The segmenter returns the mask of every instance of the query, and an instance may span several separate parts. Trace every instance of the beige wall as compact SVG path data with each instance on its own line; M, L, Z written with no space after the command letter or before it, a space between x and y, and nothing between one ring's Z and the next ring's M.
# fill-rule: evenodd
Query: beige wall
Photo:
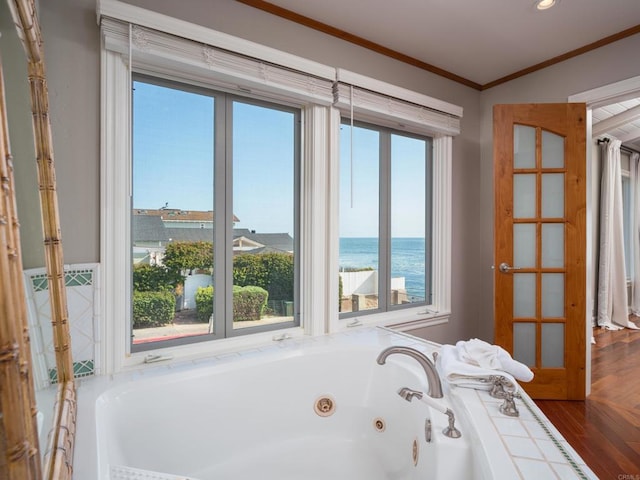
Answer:
M447 342L478 335L491 341L492 307L491 275L492 253L491 105L501 102L564 101L569 94L634 75L633 70L621 56L625 52L630 55L640 47L640 37L623 41L590 54L482 93L359 47L229 0L128 0L133 4L270 46L335 67L341 67L463 106L462 134L453 140L453 284L452 299L453 313L450 323L417 332L436 341ZM96 23L95 0L57 0L53 2L39 2L49 80L53 134L65 263L99 262L99 220L101 215L99 193L99 122L100 78L99 29ZM23 232L40 231L39 209L33 202L20 197ZM41 266L43 262L39 242L23 242L25 266ZM602 73L595 62L597 58L626 68L614 74ZM19 171L20 181L33 184L35 169Z
M25 269L44 265L44 250L34 146L26 58L12 21L7 2L0 2L0 52L7 99L6 109L9 120L9 138L14 167L15 188L18 199L18 217L21 224L21 246L24 253L23 260Z

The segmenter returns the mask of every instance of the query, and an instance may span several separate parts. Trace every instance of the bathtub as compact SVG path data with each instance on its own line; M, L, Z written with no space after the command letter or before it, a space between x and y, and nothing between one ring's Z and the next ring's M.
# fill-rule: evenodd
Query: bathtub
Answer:
M222 366L204 367L128 384L108 390L98 398L96 409L98 462L101 478L185 478L201 480L241 479L288 480L389 480L474 478L469 437L450 439L440 433L446 425L446 416L419 401L407 402L396 393L402 386L426 391L424 371L411 358L392 355L384 366L376 363L380 346L351 346L308 349L304 351L279 352ZM432 424L430 441L425 430L429 420Z
M487 392L444 385L444 403L454 411L461 438L447 438L442 431L448 426L446 415L417 399L409 402L397 394L403 387L427 392L426 375L416 360L404 355L392 354L382 366L375 361L382 350L393 345L409 346L430 356L440 345L385 328L361 327L322 337L296 337L244 350L220 353L207 359L150 366L114 375L79 380L77 430L73 480L243 480L255 478L266 480L437 480L441 479L496 480L551 478L597 479L524 391L517 401L520 417L507 417L498 411L501 401L490 397Z

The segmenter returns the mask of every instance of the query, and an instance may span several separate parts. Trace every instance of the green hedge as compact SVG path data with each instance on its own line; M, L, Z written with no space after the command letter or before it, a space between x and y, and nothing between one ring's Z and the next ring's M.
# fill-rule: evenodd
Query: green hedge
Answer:
M133 269L133 289L137 292L154 292L168 290L172 290L183 278L176 275L163 266L146 264L136 264Z
M233 291L233 317L234 321L248 321L260 319L266 307L268 298L268 292L263 288L256 286L249 286L241 287L234 284Z
M133 291L133 328L137 328L156 327L166 325L172 322L175 316L175 308L176 302L175 297L172 292L168 291L150 292L143 292Z
M262 288L255 286L251 286L241 287L234 284L233 291L233 317L234 321L240 321L259 320L264 312L267 304L268 296L268 292ZM195 298L196 302L196 309L199 321L208 322L213 312L213 285L206 287L199 287L196 292Z
M195 297L197 315L199 322L208 322L210 318L213 313L213 293L214 289L213 286L209 286L205 287L199 287L196 292Z
M293 301L294 295L294 259L292 254L284 253L268 253L264 254L243 254L234 256L233 263L233 279L234 285L243 286L257 286L266 290L270 300L276 300Z

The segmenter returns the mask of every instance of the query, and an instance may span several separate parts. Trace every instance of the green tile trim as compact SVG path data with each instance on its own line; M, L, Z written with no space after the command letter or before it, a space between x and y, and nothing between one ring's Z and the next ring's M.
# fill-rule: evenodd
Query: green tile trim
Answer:
M74 378L80 378L92 375L95 373L94 364L93 360L85 360L87 361L74 362L73 366L74 368Z
M520 398L521 401L550 439L563 456L563 457L572 468L579 478L585 480L589 480L589 478L577 463L574 458L558 440L538 414L534 411L530 404L521 395Z
M86 269L84 270L72 270L65 272L65 285L68 287L80 286L93 285L93 269Z
M95 372L94 360L87 360L85 361L73 362L74 378L81 378L93 375ZM58 383L57 368L49 369L49 379L51 384L55 384Z
M34 292L44 291L48 289L48 282L47 275L45 274L41 274L39 275L35 275L31 277L31 280Z
M70 287L93 285L93 279L94 269L82 269L80 270L70 270L65 272L65 286ZM31 276L31 280L34 292L44 291L48 290L48 281L47 274L39 274Z

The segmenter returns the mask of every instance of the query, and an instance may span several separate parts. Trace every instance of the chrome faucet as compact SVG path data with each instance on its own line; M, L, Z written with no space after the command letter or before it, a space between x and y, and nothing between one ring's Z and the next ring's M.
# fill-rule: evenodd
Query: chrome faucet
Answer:
M383 350L379 355L377 359L378 364L383 365L389 355L396 354L403 354L414 358L423 368L426 374L428 383L428 395L433 398L443 398L441 381L435 366L433 362L424 354L412 348L403 346L392 346Z

